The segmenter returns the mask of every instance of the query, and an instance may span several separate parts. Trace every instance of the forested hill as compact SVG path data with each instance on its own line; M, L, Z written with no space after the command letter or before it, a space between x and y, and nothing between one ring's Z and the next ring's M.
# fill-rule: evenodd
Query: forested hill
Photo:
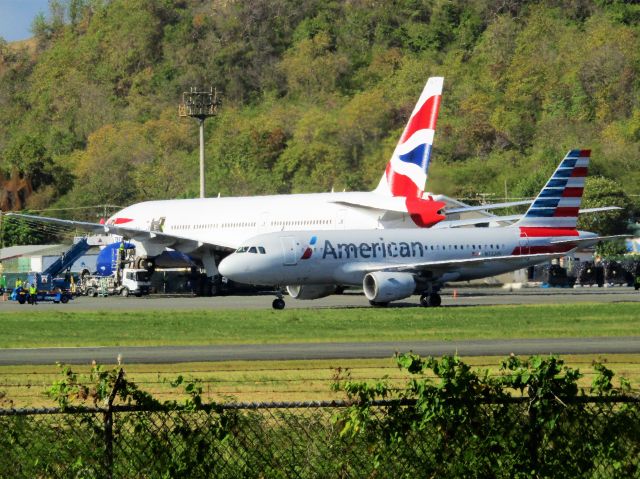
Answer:
M615 0L494 1L490 0L350 0L51 0L50 12L33 20L34 48L29 49L0 41L0 196L4 207L46 208L104 204L126 205L138 200L197 196L198 186L197 124L176 115L182 92L193 86L215 86L224 102L217 117L206 121L207 192L226 195L370 189L375 186L428 76L443 75L445 83L428 190L466 198L485 192L496 198L529 196L536 192L569 147L592 148L592 173L609 178L608 192L640 194L640 6Z

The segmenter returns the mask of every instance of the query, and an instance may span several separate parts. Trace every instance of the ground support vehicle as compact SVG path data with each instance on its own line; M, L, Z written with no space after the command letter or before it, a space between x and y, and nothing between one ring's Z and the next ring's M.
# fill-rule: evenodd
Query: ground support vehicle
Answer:
M64 290L56 286L54 289L48 290L39 289L35 295L35 302L45 302L62 303L64 304L73 299L73 294L68 290ZM9 299L17 301L21 304L27 303L32 304L34 300L34 296L30 294L28 290L18 287L13 290Z
M83 276L78 287L81 293L91 297L115 295L127 296L132 295L139 297L150 293L151 286L149 270L143 269L135 269L125 268L121 270L122 280L118 282L117 275L106 276L84 275Z

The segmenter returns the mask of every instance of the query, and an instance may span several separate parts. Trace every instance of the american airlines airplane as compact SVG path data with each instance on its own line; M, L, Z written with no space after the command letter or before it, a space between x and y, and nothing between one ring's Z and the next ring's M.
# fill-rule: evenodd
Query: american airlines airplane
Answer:
M424 192L443 86L443 77L431 77L427 82L376 189L369 192L326 193L149 201L135 204L119 211L102 224L9 213L27 220L77 228L100 234L114 234L130 240L135 245L137 257L135 267L154 269L154 260L168 248L181 252L201 261L211 282L211 293L216 295L220 277L217 266L222 258L231 253L246 239L261 233L280 231L358 229L427 228L465 212L479 211L483 218L465 221L465 225L501 221L502 217L491 216L486 210L530 203L526 201L472 207L443 196ZM447 221L447 226L458 226L453 222Z
M522 218L513 225L493 228L429 229L406 229L280 232L260 235L245 241L235 253L226 257L220 264L220 273L233 280L245 283L280 286L286 285L292 296L302 299L314 299L331 294L339 286L362 286L371 304L379 306L419 293L422 306L439 306L442 300L438 292L444 282L461 281L491 276L545 262L565 255L580 246L590 246L605 238L592 233L577 230L576 225L590 154L590 150L572 150L565 157ZM284 309L284 301L281 295L272 303L275 309Z

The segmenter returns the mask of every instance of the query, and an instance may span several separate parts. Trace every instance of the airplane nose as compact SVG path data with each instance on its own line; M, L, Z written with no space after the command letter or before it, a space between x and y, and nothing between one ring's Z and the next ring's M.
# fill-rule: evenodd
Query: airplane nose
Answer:
M218 266L218 270L221 275L225 277L233 280L237 280L237 276L241 273L235 254L231 254L222 260Z

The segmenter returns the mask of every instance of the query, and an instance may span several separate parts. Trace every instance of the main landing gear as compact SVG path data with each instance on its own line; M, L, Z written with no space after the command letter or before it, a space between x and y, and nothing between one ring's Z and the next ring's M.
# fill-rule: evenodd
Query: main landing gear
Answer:
M437 307L441 306L441 301L442 303L441 296L437 293L423 293L420 298L420 302L421 306L426 307Z

